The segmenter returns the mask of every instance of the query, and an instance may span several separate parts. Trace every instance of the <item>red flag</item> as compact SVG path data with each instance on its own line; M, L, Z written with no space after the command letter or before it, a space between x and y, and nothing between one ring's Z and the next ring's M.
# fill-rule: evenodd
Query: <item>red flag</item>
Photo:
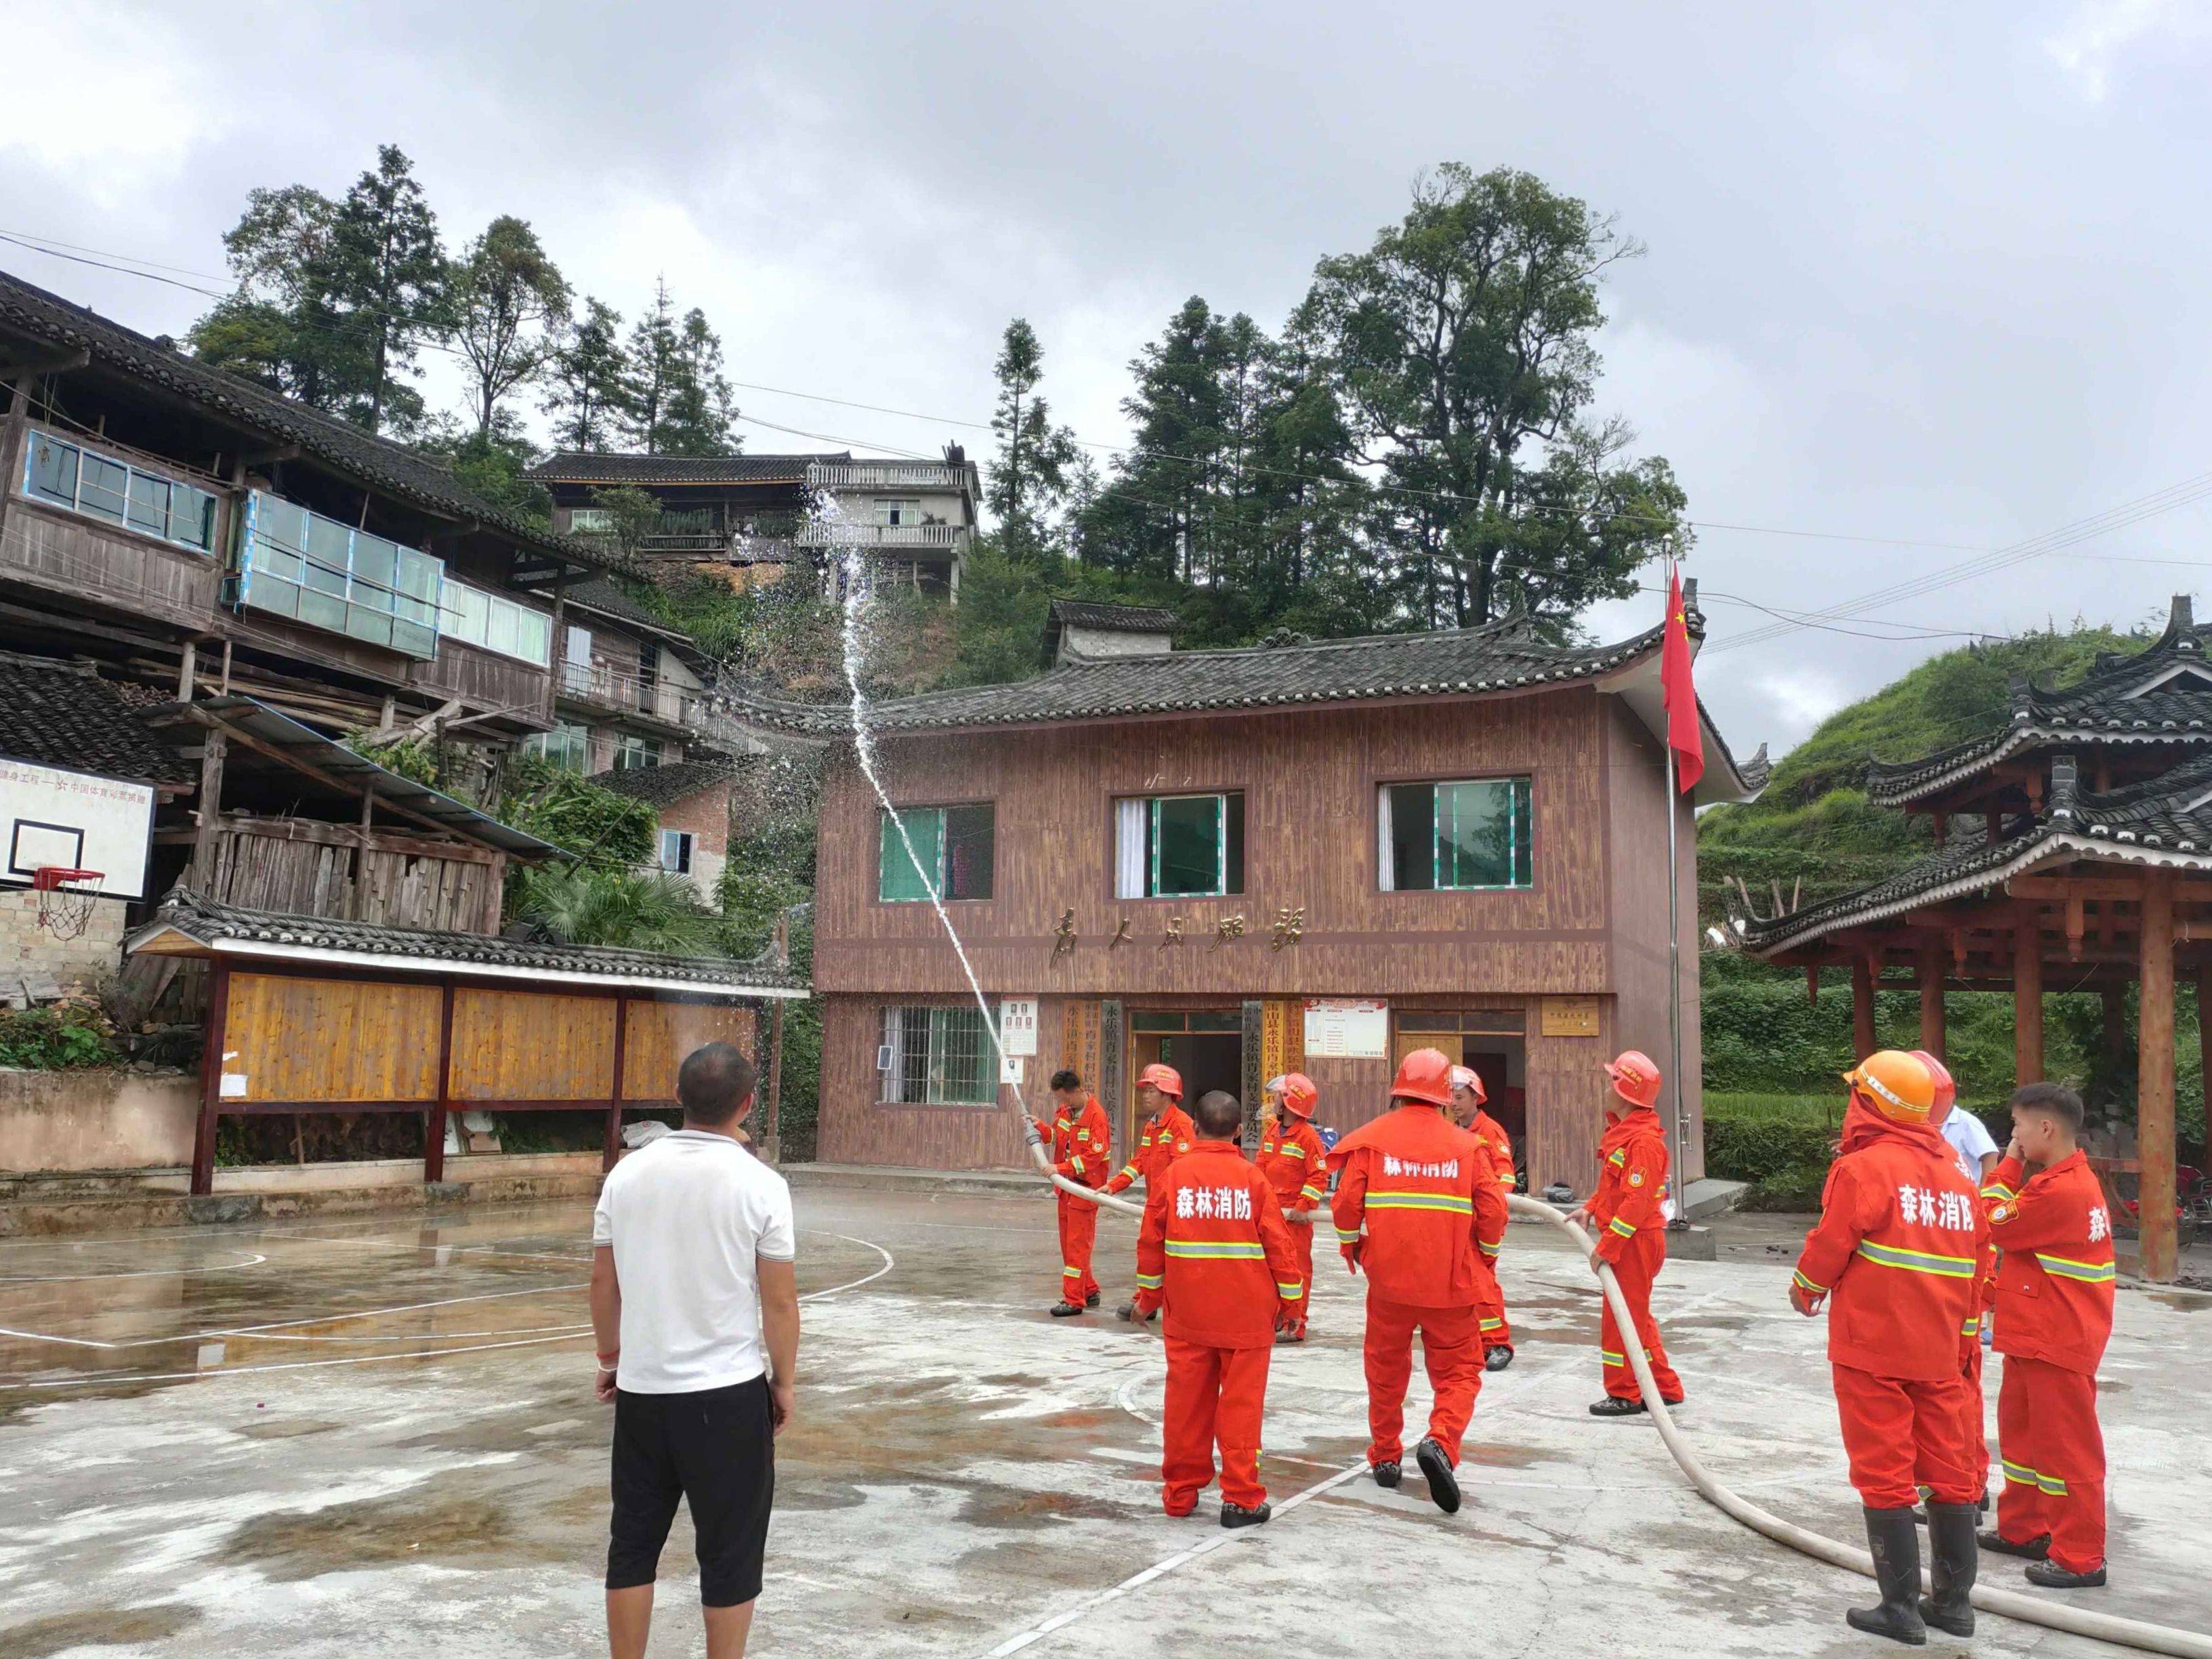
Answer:
M1679 570L1670 572L1670 586L1663 639L1661 672L1667 723L1667 742L1674 757L1678 791L1687 793L1702 778L1705 768L1698 707L1692 673L1692 654Z

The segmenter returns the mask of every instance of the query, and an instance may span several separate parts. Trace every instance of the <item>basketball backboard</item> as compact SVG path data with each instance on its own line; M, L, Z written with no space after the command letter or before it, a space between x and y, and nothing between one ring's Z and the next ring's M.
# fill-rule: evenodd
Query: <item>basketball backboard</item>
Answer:
M151 786L0 757L0 885L29 887L41 867L57 866L101 872L103 896L143 899L156 791Z

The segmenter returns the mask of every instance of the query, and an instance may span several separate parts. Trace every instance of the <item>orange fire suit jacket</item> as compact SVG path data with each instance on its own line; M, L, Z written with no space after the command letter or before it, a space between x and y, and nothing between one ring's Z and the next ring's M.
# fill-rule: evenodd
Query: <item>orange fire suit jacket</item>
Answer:
M1143 1315L1164 1305L1166 1336L1208 1347L1237 1349L1271 1346L1279 1319L1304 1316L1302 1267L1280 1208L1266 1177L1230 1142L1200 1143L1148 1182L1146 1204L1137 1246L1137 1310Z
M1996 1279L1996 1321L1993 1342L1996 1351L2094 1376L2112 1331L2116 1285L2115 1253L2106 1196L2097 1176L2079 1151L2028 1179L2019 1160L2006 1158L1990 1178L1988 1218L1991 1240L2002 1252Z
M1346 1134L1330 1155L1330 1164L1342 1171L1332 1208L1338 1238L1348 1261L1367 1273L1373 1294L1390 1302L1423 1308L1472 1308L1489 1292L1489 1277L1481 1262L1498 1254L1508 1215L1490 1153L1474 1136L1451 1124L1436 1107L1407 1103Z
M1324 1198L1326 1183L1325 1152L1319 1133L1310 1121L1286 1117L1262 1138L1255 1164L1266 1177L1281 1207L1287 1211L1304 1211L1316 1208Z
M1662 1231L1666 1224L1664 1210L1670 1161L1662 1126L1655 1109L1640 1108L1631 1110L1608 1127L1601 1144L1602 1157L1599 1184L1587 1207L1596 1237L1597 1254L1607 1263L1616 1261L1627 1243L1639 1232Z
M1808 1236L1796 1269L1796 1282L1809 1297L1829 1296L1828 1356L1832 1362L1880 1376L1911 1381L1937 1381L1959 1376L1961 1334L1978 1315L1978 1286L1989 1231L1978 1197L1937 1130L1895 1123L1855 1101L1847 1111L1839 1155L1831 1169L1824 1191L1821 1220Z
M1086 1095L1081 1106L1072 1113L1066 1108L1058 1108L1051 1120L1036 1119L1056 1174L1093 1189L1103 1185L1109 1175L1111 1131L1107 1116L1095 1096Z
M1109 1179L1103 1190L1116 1194L1141 1177L1146 1182L1148 1194L1157 1184L1163 1172L1174 1159L1189 1151L1196 1138L1192 1120L1179 1104L1170 1102L1142 1127L1138 1146L1123 1168Z
M1479 1107L1467 1130L1487 1147L1498 1170L1501 1190L1509 1193L1514 1190L1516 1181L1513 1152L1510 1136L1500 1123Z

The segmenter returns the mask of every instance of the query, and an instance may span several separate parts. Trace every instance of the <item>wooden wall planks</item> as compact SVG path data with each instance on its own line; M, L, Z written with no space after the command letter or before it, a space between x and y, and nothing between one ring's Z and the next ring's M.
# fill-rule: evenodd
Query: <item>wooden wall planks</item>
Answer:
M225 1075L244 1077L244 1092L225 1094L229 1103L274 1101L352 1102L434 1099L442 994L438 987L233 972L231 976L225 1040Z
M623 1092L626 1101L674 1099L678 1071L683 1060L697 1048L713 1042L729 1042L749 1057L754 1056L755 1017L750 1008L708 1004L629 1000L625 1023Z
M483 1100L606 1100L611 1094L616 1000L611 997L464 988L456 991L453 1018L451 1097L457 1102Z

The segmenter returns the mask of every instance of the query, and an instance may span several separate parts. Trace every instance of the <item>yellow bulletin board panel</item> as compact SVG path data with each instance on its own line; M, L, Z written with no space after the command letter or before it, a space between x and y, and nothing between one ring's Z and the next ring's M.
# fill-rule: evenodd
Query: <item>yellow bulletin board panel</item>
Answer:
M532 1101L608 1100L612 1091L614 998L464 988L455 991L450 1095L455 1102L492 1100Z
M233 972L229 979L220 1093L226 1104L292 1101L313 1103L425 1101L436 1099L441 998L440 988Z
M1596 1037L1600 1036L1600 1000L1593 996L1546 996L1542 1000L1540 1020L1541 1035L1547 1037Z
M756 1061L754 1016L748 1008L688 1003L632 1001L627 1006L623 1096L625 1100L667 1100L675 1098L677 1073L683 1060L699 1048L714 1042L726 1042Z
M1303 1002L1269 998L1262 1005L1261 1052L1261 1078L1265 1080L1294 1071L1303 1071L1304 1062Z
M1083 999L1066 1000L1062 1006L1061 1066L1076 1072L1088 1091L1096 1093L1102 1085L1101 1011L1097 1000Z

